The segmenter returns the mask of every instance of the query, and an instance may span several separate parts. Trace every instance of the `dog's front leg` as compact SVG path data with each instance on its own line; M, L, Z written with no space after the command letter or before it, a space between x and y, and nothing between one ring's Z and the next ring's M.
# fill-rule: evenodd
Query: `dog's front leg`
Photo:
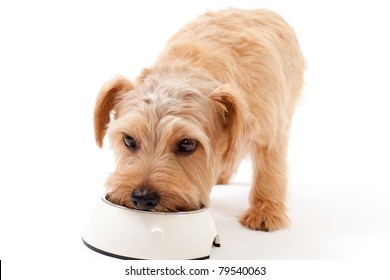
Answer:
M250 207L241 218L241 224L253 230L272 231L287 226L289 220L286 215L286 208L285 204L286 194L287 175L286 156L286 149L280 147L268 149L268 147L257 145L253 152L253 168L254 174L250 198Z

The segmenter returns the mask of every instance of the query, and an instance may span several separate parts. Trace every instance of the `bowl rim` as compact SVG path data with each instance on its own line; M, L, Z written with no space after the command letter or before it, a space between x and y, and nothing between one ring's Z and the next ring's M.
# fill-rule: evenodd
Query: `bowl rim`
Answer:
M168 212L160 212L146 211L129 208L110 202L107 198L108 194L103 194L101 197L102 201L107 204L113 207L115 207L123 210L142 215L163 215L170 216L187 215L198 214L206 211L210 208L204 207L203 208L196 210L192 211L188 211Z

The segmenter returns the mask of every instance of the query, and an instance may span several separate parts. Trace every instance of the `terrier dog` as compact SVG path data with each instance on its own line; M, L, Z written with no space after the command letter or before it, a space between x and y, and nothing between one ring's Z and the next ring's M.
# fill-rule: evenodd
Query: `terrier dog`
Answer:
M251 229L269 231L285 227L289 221L286 214L286 193L287 175L286 156L291 118L303 84L304 61L294 31L279 15L267 10L250 10L229 9L216 12L208 12L186 25L171 37L153 66L143 69L134 83L121 76L117 76L103 86L97 99L94 114L95 135L98 146L102 147L107 130L117 162L116 170L107 179L108 198L111 202L127 207L143 210L169 212L194 210L209 206L209 195L214 184L226 184L237 169L241 160L250 153L253 163L253 177L249 208L240 219L241 224Z

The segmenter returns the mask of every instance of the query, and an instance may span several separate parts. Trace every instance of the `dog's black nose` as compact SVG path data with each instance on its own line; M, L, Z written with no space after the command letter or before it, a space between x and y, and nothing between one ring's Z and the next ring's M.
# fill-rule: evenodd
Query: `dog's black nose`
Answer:
M135 189L132 194L131 197L132 202L135 209L140 210L150 210L154 209L157 206L159 199L158 193L150 191L144 188L140 188L142 189Z

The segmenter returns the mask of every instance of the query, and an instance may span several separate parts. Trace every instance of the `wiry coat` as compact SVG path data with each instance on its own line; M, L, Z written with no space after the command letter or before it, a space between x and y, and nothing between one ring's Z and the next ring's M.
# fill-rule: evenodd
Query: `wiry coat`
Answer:
M160 199L155 211L194 210L209 204L209 193L214 183L227 183L243 158L250 152L253 160L253 179L249 210L241 217L241 223L251 229L272 230L285 226L288 220L286 216L285 199L287 180L286 156L290 123L303 83L304 60L293 30L279 15L266 10L247 10L229 9L214 13L208 12L186 25L170 39L152 67L143 70L134 84L122 77L118 77L106 84L98 97L95 112L95 127L97 143L101 146L108 122L112 146L117 157L117 168L107 182L111 201L133 208L130 196L136 188L151 189L159 194ZM194 139L199 144L193 154L184 156L175 150L182 139ZM141 148L136 151L129 151L123 144L123 134L132 136ZM115 112L110 124L110 111Z

